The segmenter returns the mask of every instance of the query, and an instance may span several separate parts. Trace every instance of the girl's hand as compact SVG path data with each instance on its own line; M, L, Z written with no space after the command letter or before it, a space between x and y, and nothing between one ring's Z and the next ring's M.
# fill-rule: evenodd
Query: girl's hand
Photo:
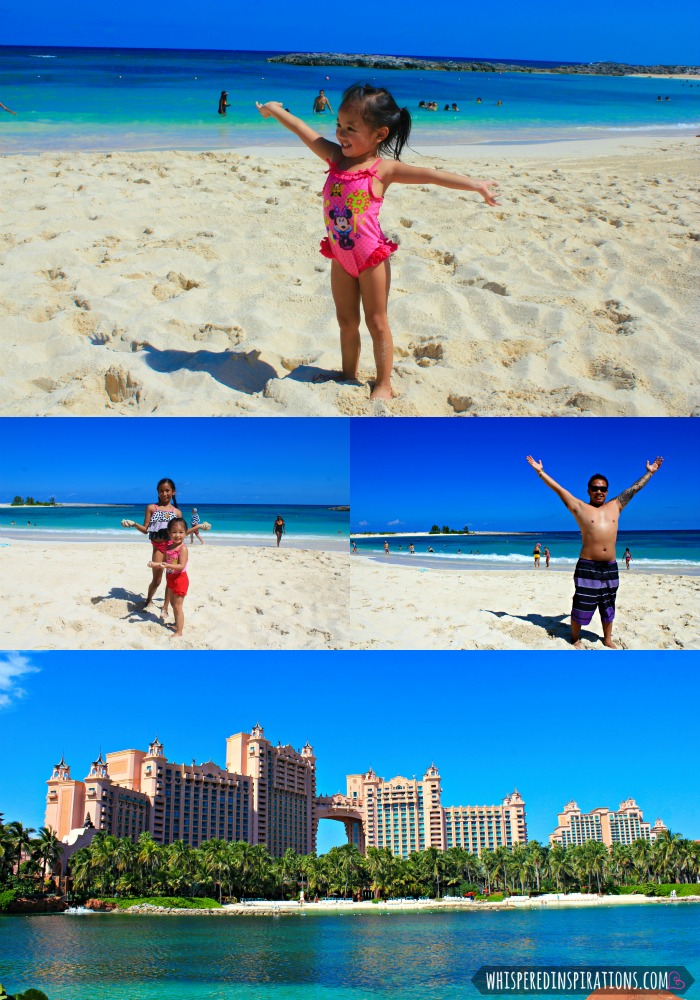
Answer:
M272 108L283 110L283 105L281 102L273 101L262 104L256 101L256 107L263 118L275 117Z
M212 526L209 522L201 522L198 526L199 529L204 530L211 530Z
M135 523L133 520L123 519L121 522L122 527L128 528L135 527Z
M483 181L479 181L475 189L477 193L481 194L486 203L491 206L498 206L501 204L496 199L499 192L499 183L492 180L485 180Z

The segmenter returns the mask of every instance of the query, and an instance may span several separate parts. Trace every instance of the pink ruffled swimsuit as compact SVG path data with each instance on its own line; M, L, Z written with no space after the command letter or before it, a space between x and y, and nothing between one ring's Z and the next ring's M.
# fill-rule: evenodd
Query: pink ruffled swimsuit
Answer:
M398 249L398 244L386 239L379 224L379 212L384 199L374 196L372 189L372 179L378 176L376 169L378 159L369 169L351 172L341 170L328 159L329 169L323 192L324 219L328 236L321 241L320 253L327 258L336 259L349 274L356 277L363 271L382 262Z

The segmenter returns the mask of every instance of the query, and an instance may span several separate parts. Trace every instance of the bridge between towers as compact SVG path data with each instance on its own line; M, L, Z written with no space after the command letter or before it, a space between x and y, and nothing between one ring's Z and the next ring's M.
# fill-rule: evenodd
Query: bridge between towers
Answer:
M330 819L344 823L348 842L355 845L362 854L366 852L366 844L363 809L357 807L350 798L338 793L330 796L320 796L315 799L314 818L314 844L316 840L319 820Z

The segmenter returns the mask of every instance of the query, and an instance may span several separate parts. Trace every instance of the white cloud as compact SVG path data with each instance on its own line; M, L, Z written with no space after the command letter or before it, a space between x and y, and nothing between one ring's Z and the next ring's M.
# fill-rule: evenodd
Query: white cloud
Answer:
M365 520L363 520L358 522L358 526L367 526L369 522Z
M387 522L387 526L395 526L405 523L398 519L394 519L394 520Z
M24 696L25 692L18 682L23 675L38 672L38 668L31 665L26 657L18 653L3 654L0 660L0 709L8 707L14 701Z

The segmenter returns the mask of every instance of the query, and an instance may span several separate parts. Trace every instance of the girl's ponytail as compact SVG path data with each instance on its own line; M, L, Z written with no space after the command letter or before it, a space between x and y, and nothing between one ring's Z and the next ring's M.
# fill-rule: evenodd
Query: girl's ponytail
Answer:
M399 160L401 153L409 138L412 124L411 115L406 107L399 108L399 117L393 143L393 153L394 159Z

